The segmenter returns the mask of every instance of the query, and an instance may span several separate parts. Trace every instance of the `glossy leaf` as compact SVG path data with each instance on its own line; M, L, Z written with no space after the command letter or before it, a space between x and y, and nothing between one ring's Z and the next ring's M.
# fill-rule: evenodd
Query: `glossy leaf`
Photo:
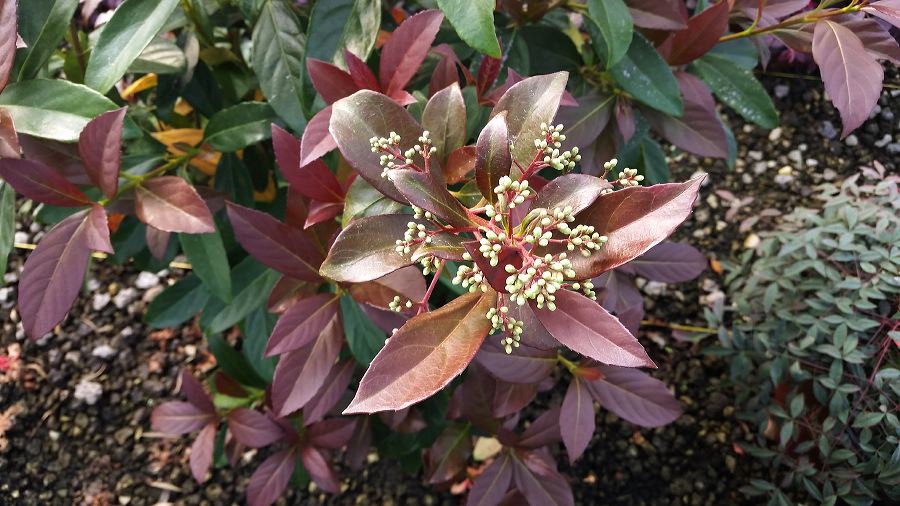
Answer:
M105 113L90 121L80 135L78 144L81 157L88 175L92 181L107 197L112 198L116 195L118 184L118 179L121 162L122 132L126 108L116 110Z
M46 204L65 207L80 207L90 204L90 199L75 186L56 171L40 162L30 160L11 158L2 158L0 162L0 176L19 193L30 199Z
M22 150L12 117L6 109L0 108L0 158L20 158L22 155Z
M0 276L3 276L8 268L8 257L14 247L16 226L15 192L11 186L3 182L0 182Z
M200 382L192 375L188 369L183 369L181 375L181 393L187 398L190 403L204 411L211 414L215 413L215 407L212 401Z
M599 137L608 124L610 119L615 97L592 93L578 98L578 106L561 108L557 115L557 122L565 125L566 146L576 146L580 149L585 149Z
M154 408L151 414L151 424L154 430L167 434L177 435L186 434L196 431L206 426L215 420L215 415L199 408L190 403L182 401L168 401Z
M859 38L851 31L842 25L823 18L815 24L812 49L814 59L819 66L826 91L840 113L843 125L841 139L845 137L866 120L880 97L883 77L883 67L866 51Z
M391 35L383 47L380 60L379 78L387 96L395 97L403 90L425 59L443 20L443 14L436 10L425 10L405 20Z
M267 269L252 259L248 257L232 269L232 297L230 303L226 304L218 299L210 299L204 308L200 321L201 326L207 334L214 334L228 329L242 320L255 309L263 305L267 296L278 279L278 273ZM252 373L252 369L248 364L247 369Z
M249 506L270 506L280 497L288 485L296 464L296 449L292 447L280 451L270 456L258 467L251 477L247 487L246 496Z
M636 100L670 116L679 117L683 112L683 106L677 82L669 67L656 50L642 35L636 33L625 57L616 65L609 70L615 81Z
M438 181L434 175L422 173L409 169L394 169L389 172L389 179L411 204L432 213L436 216L446 220L450 225L458 227L472 226L472 222L469 218L466 208L454 197L450 194L443 182Z
M350 96L361 88L354 80L352 76L338 67L329 63L313 58L307 58L306 64L310 79L314 86L326 103L331 104L343 98Z
M755 77L751 71L740 67L728 59L714 54L708 54L693 62L693 69L719 99L733 109L744 118L757 124L764 128L774 128L778 123L778 114L767 92Z
M699 13L690 18L685 29L675 33L671 41L671 49L666 60L672 65L680 65L689 63L706 53L719 42L719 37L727 30L731 2L724 0L713 4Z
M861 9L864 11L878 17L897 27L900 27L900 3L896 0L878 0L880 1L873 2Z
M362 178L355 178L347 191L342 219L342 226L345 227L355 219L386 214L395 214L403 211L402 204L385 196Z
M871 18L863 18L846 21L842 21L842 25L848 28L856 34L864 45L865 49L877 59L882 59L890 61L896 65L900 65L900 45L896 39L875 20ZM898 23L900 23L900 4L898 4Z
M345 336L351 353L358 363L368 366L383 347L385 334L359 307L352 297L345 295L340 300L341 316L343 320Z
M303 109L303 56L307 45L302 25L288 0L271 0L263 3L252 35L253 47L253 69L259 80L260 87L275 113L296 132L301 132L306 125L306 116Z
M475 0L471 2L463 3L447 0L438 0L438 5L463 41L478 51L494 58L500 58L501 51L494 28L494 17L493 13L495 5L494 0Z
M396 251L396 240L402 239L410 221L414 221L412 215L391 214L366 217L353 221L338 235L320 269L321 275L338 282L361 282L373 280L413 263L408 254L401 254Z
M96 45L93 49L85 73L85 84L103 94L107 93L124 75L133 61L137 58L162 28L170 16L178 5L178 0L162 0L155 2L148 2L141 0L127 0L118 7L103 28Z
M385 195L399 202L405 202L405 198L393 185L390 181L381 176L382 168L379 162L381 154L372 152L370 142L371 137L387 137L392 130L402 137L401 143L404 147L414 145L423 131L408 111L386 96L369 90L362 90L333 104L330 126L330 131L344 157L363 178Z
M582 379L577 376L573 376L570 382L562 404L560 418L560 426L561 436L566 447L570 463L574 463L584 452L589 444L595 429L595 417L593 401L587 386Z
M244 102L218 112L208 122L204 131L204 141L217 151L235 151L269 138L271 134L271 124L276 120L275 112L268 104L259 102Z
M686 15L682 14L681 0L626 0L635 25L640 27L661 30L682 30L686 25Z
M497 194L493 191L501 178L510 174L512 163L512 158L510 150L510 139L506 113L501 113L491 119L479 135L476 145L475 176L478 187L482 195L490 202L497 201Z
M514 383L538 383L547 377L557 368L557 350L542 350L525 345L521 345L510 354L506 353L503 347L499 343L500 337L494 336L485 341L475 358L492 375L504 381Z
M315 423L323 419L341 399L349 386L355 367L355 362L351 359L346 359L333 367L325 379L321 388L316 394L303 408L303 420L306 425Z
M604 363L629 367L656 367L640 344L621 323L598 304L580 294L567 290L562 290L555 293L557 310L535 309L535 314L547 330L564 345L581 354Z
M493 462L475 479L466 503L469 506L493 506L501 503L512 481L512 459L508 452L501 452Z
M270 418L261 412L251 409L239 408L230 412L227 417L229 432L243 445L252 448L261 448L269 445L281 439L284 435L282 428Z
M337 450L345 446L350 440L355 430L357 419L344 417L345 418L333 418L309 425L306 430L306 434L310 444L318 448L332 449Z
M424 298L426 291L425 279L420 268L416 266L407 266L382 277L368 282L352 284L348 289L355 300L386 310L390 309L390 304L395 297L401 297L401 300L418 302Z
M433 145L438 149L434 156L443 161L450 152L462 146L466 140L466 110L464 100L458 84L454 83L434 94L427 103L422 114L422 124L425 130L429 130Z
M679 73L677 77L680 90L683 96L683 114L679 117L674 117L651 110L643 110L644 114L655 131L681 149L703 156L728 158L728 141L724 126L719 118L709 89L698 79L690 74Z
M49 231L27 259L21 276L18 299L19 309L26 334L33 338L39 338L51 330L63 319L78 294L83 282L91 249L112 253L105 210L99 206L94 206L89 210L74 214L63 220Z
M555 463L549 455L542 454L535 451L521 453L513 458L513 478L517 488L522 494L526 496L531 504L539 504L549 506L574 506L572 491L567 481L558 472L555 467Z
M154 299L148 306L144 318L145 322L152 328L164 328L177 326L195 316L206 304L210 295L209 291L196 275L189 275L168 287Z
M300 449L300 455L303 465L316 485L324 491L329 493L336 494L340 492L340 485L339 480L335 472L323 454L316 448L309 446L302 446Z
M339 0L328 2L320 2L315 4L310 15L308 31L308 48L306 56L329 61L340 60L342 50L346 49L365 58L374 46L381 20L381 4L376 0Z
M578 278L583 279L591 278L641 255L670 235L690 214L704 177L698 177L686 182L655 185L651 187L632 187L601 196L578 216L579 223L594 226L597 232L609 238L601 250L586 258L579 255L571 257Z
M321 255L310 238L302 231L282 223L266 213L227 203L227 212L237 239L245 249L259 262L281 273L299 280L315 281L319 279L317 267L321 260Z
M532 204L531 209L545 208L551 211L556 208L562 208L571 207L573 214L577 214L595 202L603 190L611 188L610 184L602 178L581 174L566 174L551 181L538 192L537 197Z
M304 347L317 338L337 315L338 299L335 295L323 293L303 299L289 308L279 319L266 346L265 356L272 356L293 351Z
M271 133L273 149L275 154L276 161L283 175L294 172L299 169L300 165L301 149L301 142L286 130L278 125L273 123L271 126Z
M380 411L401 409L425 399L444 387L455 377L462 372L474 356L490 329L490 322L483 316L496 301L496 293L490 292L466 294L437 310L421 314L408 321L402 328L393 334L374 360L361 381L357 394L345 413L368 413Z
M217 427L216 423L208 423L200 432L191 446L190 459L190 466L193 478L199 483L203 483L205 480L213 459Z
M555 116L565 89L568 76L568 72L558 72L553 74L529 77L511 86L498 101L491 113L491 119L506 111L506 119L510 140L512 144L511 154L513 159L527 168L535 154L534 140L540 137L540 123L550 123ZM513 173L518 177L518 172L514 169Z
M329 131L329 127L331 115L331 107L327 106L311 118L304 131L301 141L299 168L310 164L316 159L321 157L335 149L337 145L334 140Z
M116 109L117 105L104 96L85 86L62 80L37 79L8 85L0 95L0 106L6 109L14 120L18 133L67 142L77 141L80 133L91 119L104 112Z
M282 171L295 191L311 199L325 203L342 203L344 199L344 193L339 182L322 160L316 158L308 164L291 170Z
M353 53L345 50L344 53L344 58L347 65L350 76L357 89L364 89L381 92L383 87L380 84L368 64ZM406 103L397 102L401 105L409 105ZM397 97L393 97L396 102ZM405 92L400 93L405 95ZM407 98L410 96L407 94Z
M140 220L161 230L171 232L194 233L213 233L215 229L211 213L203 200L194 188L183 179L176 176L162 176L145 181L135 189L135 212Z
M596 32L589 30L595 50L606 68L610 68L622 59L630 46L634 28L632 19L624 0L589 0L588 5L588 18L597 28Z
M17 0L0 2L0 93L5 88L10 76L15 57L17 36Z
M41 71L59 44L67 29L79 2L75 0L19 0L19 30L27 47L21 51L18 80L23 81L35 78ZM15 40L16 28L13 24L10 35ZM15 0L8 0L2 3L16 3ZM10 54L14 56L16 52L14 48Z
M670 242L664 242L655 246L639 257L626 265L639 275L651 280L669 283L676 283L688 281L694 279L706 269L708 262L705 255L693 247L687 244Z
M194 274L206 285L210 292L224 302L230 302L232 287L228 259L221 234L217 231L209 234L178 234L182 250L192 265Z
M658 427L674 421L682 412L678 401L664 383L639 370L626 368L598 365L603 377L589 383L590 392L602 406L628 421L644 427Z

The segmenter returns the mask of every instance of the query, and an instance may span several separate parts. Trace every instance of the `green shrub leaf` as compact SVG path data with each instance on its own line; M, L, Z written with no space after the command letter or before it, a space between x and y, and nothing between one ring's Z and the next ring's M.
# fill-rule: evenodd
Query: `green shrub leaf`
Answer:
M618 84L635 99L651 107L671 116L680 117L683 112L683 104L678 84L670 68L647 39L638 33L635 33L625 57L610 69L610 73Z
M438 5L458 34L467 44L478 51L494 58L500 58L501 52L495 31L493 11L495 4L494 0L471 0L463 3L457 0L438 0Z
M588 0L588 30L597 53L606 68L616 65L626 54L632 41L633 33L633 23L631 15L623 0Z
M100 114L117 108L116 104L104 96L85 86L62 80L51 80L40 79L10 84L0 95L0 106L8 110L13 119L17 132L65 142L77 141L80 133L89 121Z
M282 119L297 133L302 132L306 124L306 117L302 106L303 74L303 55L306 45L301 23L287 0L271 0L266 2L261 11L253 33L253 58L252 65L263 93Z
M775 128L778 124L778 114L770 97L751 71L741 67L723 56L708 54L693 62L693 68L696 73L710 88L719 99L733 109L744 118L759 125L764 128Z

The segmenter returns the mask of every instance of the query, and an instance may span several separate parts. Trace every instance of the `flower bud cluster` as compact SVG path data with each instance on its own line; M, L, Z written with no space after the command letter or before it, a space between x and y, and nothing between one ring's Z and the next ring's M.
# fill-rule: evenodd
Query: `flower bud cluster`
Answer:
M483 271L482 273L476 264L471 267L464 265L462 265L458 268L456 276L452 280L452 284L458 284L467 289L470 293L474 293L480 288L483 292L487 291L487 287L483 282L485 281Z
M502 246L508 239L505 232L495 233L494 231L482 227L480 230L484 235L480 240L479 252L481 252L482 256L489 260L491 266L498 266L498 253L502 250Z
M644 176L642 175L638 175L636 169L627 168L618 174L618 178L615 182L624 187L639 186L641 180L643 182Z
M403 304L401 297L398 295L393 298L389 305L390 310L397 312L401 312L405 309L410 309L413 305L412 301L408 300Z
M395 241L396 246L395 251L401 255L410 254L412 245L413 245L419 242L424 242L428 244L432 242L432 238L426 229L425 225L411 221L407 223L407 229L402 240L399 239Z
M574 251L577 247L583 256L589 256L595 251L599 250L608 240L608 236L603 236L596 232L593 226L578 225L574 228L570 228L567 223L560 223L557 228L562 233L568 235L567 250Z
M571 284L571 289L576 291L580 291L587 297L593 300L597 300L596 292L593 290L594 286L591 279L580 282L576 282Z
M512 348L519 347L522 333L524 332L523 322L508 315L509 309L507 306L500 306L499 309L495 308L491 308L486 315L487 319L491 321L492 326L492 330L504 331L508 333L501 341L507 354L512 353Z
M423 269L423 275L427 275L432 273L436 273L442 264L442 260L438 258L433 255L427 255L419 260L419 262Z
M414 205L413 204L412 209L414 213L414 218L419 219L433 220L434 218L433 214L430 212L422 209Z
M566 253L561 253L556 257L548 253L543 257L535 257L531 264L518 269L511 265L506 265L504 270L511 275L507 277L505 289L510 295L511 299L521 306L525 304L527 300L534 300L539 308L547 307L551 311L556 309L554 293L563 288L566 279L573 279L576 274L572 266L571 261L566 258Z
M574 147L570 150L560 152L561 142L566 140L566 136L560 133L563 128L562 124L554 126L541 123L541 132L542 138L535 139L534 143L535 147L541 150L544 155L543 162L560 171L574 169L576 162L581 160L578 148Z
M498 195L498 207L489 206L491 211L487 213L490 218L494 218L497 213L497 207L501 210L507 209L514 209L516 205L524 203L532 194L528 181L524 180L520 182L514 180L508 176L504 176L500 178L497 186L493 189L494 193ZM511 196L507 196L508 192L512 192Z

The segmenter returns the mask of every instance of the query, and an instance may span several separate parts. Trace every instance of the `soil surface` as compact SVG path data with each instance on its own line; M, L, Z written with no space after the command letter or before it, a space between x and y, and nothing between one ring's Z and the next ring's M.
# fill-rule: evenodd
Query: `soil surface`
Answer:
M246 483L259 458L234 468L215 469L206 484L198 485L191 479L187 464L189 438L165 439L152 432L148 418L154 405L173 397L177 373L185 365L202 372L215 366L200 334L192 326L151 332L139 318L148 301L181 274L177 271L151 274L102 262L92 264L87 291L61 326L38 341L25 341L15 308L17 274L25 257L22 250L13 253L4 284L0 284L0 355L21 354L13 368L0 378L0 489L0 504L242 504ZM643 430L601 410L597 416L598 428L586 454L572 467L561 454L560 469L572 479L577 504L668 505L752 504L736 490L750 478L770 472L736 447L755 430L734 418L733 393L724 361L700 354L705 344L676 339L671 330L662 325L642 327L640 338L660 367L654 374L673 387L686 413L669 427ZM825 101L820 83L794 79L765 78L781 112L782 127L769 132L746 124L727 111L739 147L736 166L679 154L672 156L673 179L684 179L700 171L708 173L696 213L674 237L693 244L714 258L723 259L755 243L758 231L768 229L795 206L808 204L812 186L825 180L838 180L877 160L896 171L900 155L900 99L896 90L885 92L874 117L844 141L838 139L840 122L833 107ZM405 474L396 462L377 459L373 453L370 465L360 473L344 472L343 493L329 498L314 489L290 491L280 504L355 504L404 505L459 504L464 496L430 489L419 476ZM722 295L722 277L710 269L698 281L670 286L653 283L645 284L647 320L703 326L702 308ZM36 242L40 227L29 226L21 230L16 242ZM885 81L898 82L894 72Z

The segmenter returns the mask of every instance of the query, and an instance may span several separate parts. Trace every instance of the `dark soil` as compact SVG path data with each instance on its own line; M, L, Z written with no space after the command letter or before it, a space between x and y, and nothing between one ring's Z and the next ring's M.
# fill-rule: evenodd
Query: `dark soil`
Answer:
M16 276L8 274L0 294L0 356L21 348L21 360L16 374L0 375L0 427L4 413L18 412L0 444L0 504L242 504L246 482L259 458L235 468L215 469L208 483L196 485L187 469L187 439L164 439L151 432L148 415L155 404L174 396L175 375L185 365L202 372L215 366L200 335L190 327L152 332L139 322L146 302L179 272L157 276L139 275L134 269L96 261L91 270L90 293L84 294L63 324L51 336L34 342L25 340L15 310ZM660 368L654 374L673 387L686 412L676 423L657 429L641 429L602 411L597 415L598 429L586 454L573 467L560 457L561 470L571 477L577 504L678 505L751 504L736 490L750 478L770 472L736 449L756 431L734 418L733 393L724 361L701 355L701 344L676 340L665 326L646 326L640 336ZM673 177L681 180L701 170L709 174L695 215L674 237L695 245L715 258L724 259L753 243L755 234L776 224L779 214L808 203L812 185L852 174L857 166L878 161L897 171L900 104L896 91L884 93L879 112L848 141L836 138L841 124L833 107L824 101L821 84L802 80L768 78L765 83L780 96L775 102L782 115L780 133L763 131L731 117L740 150L735 170L722 163L677 154L673 160ZM430 489L419 476L407 476L395 461L379 460L359 473L345 472L344 492L329 499L316 491L291 490L281 504L458 504L462 497ZM675 286L646 285L648 320L702 326L702 308L722 290L720 275L710 270L697 281ZM8 272L17 273L25 257L20 250L11 257ZM734 200L744 204L733 216L725 216ZM34 242L34 231L23 231L28 242Z

